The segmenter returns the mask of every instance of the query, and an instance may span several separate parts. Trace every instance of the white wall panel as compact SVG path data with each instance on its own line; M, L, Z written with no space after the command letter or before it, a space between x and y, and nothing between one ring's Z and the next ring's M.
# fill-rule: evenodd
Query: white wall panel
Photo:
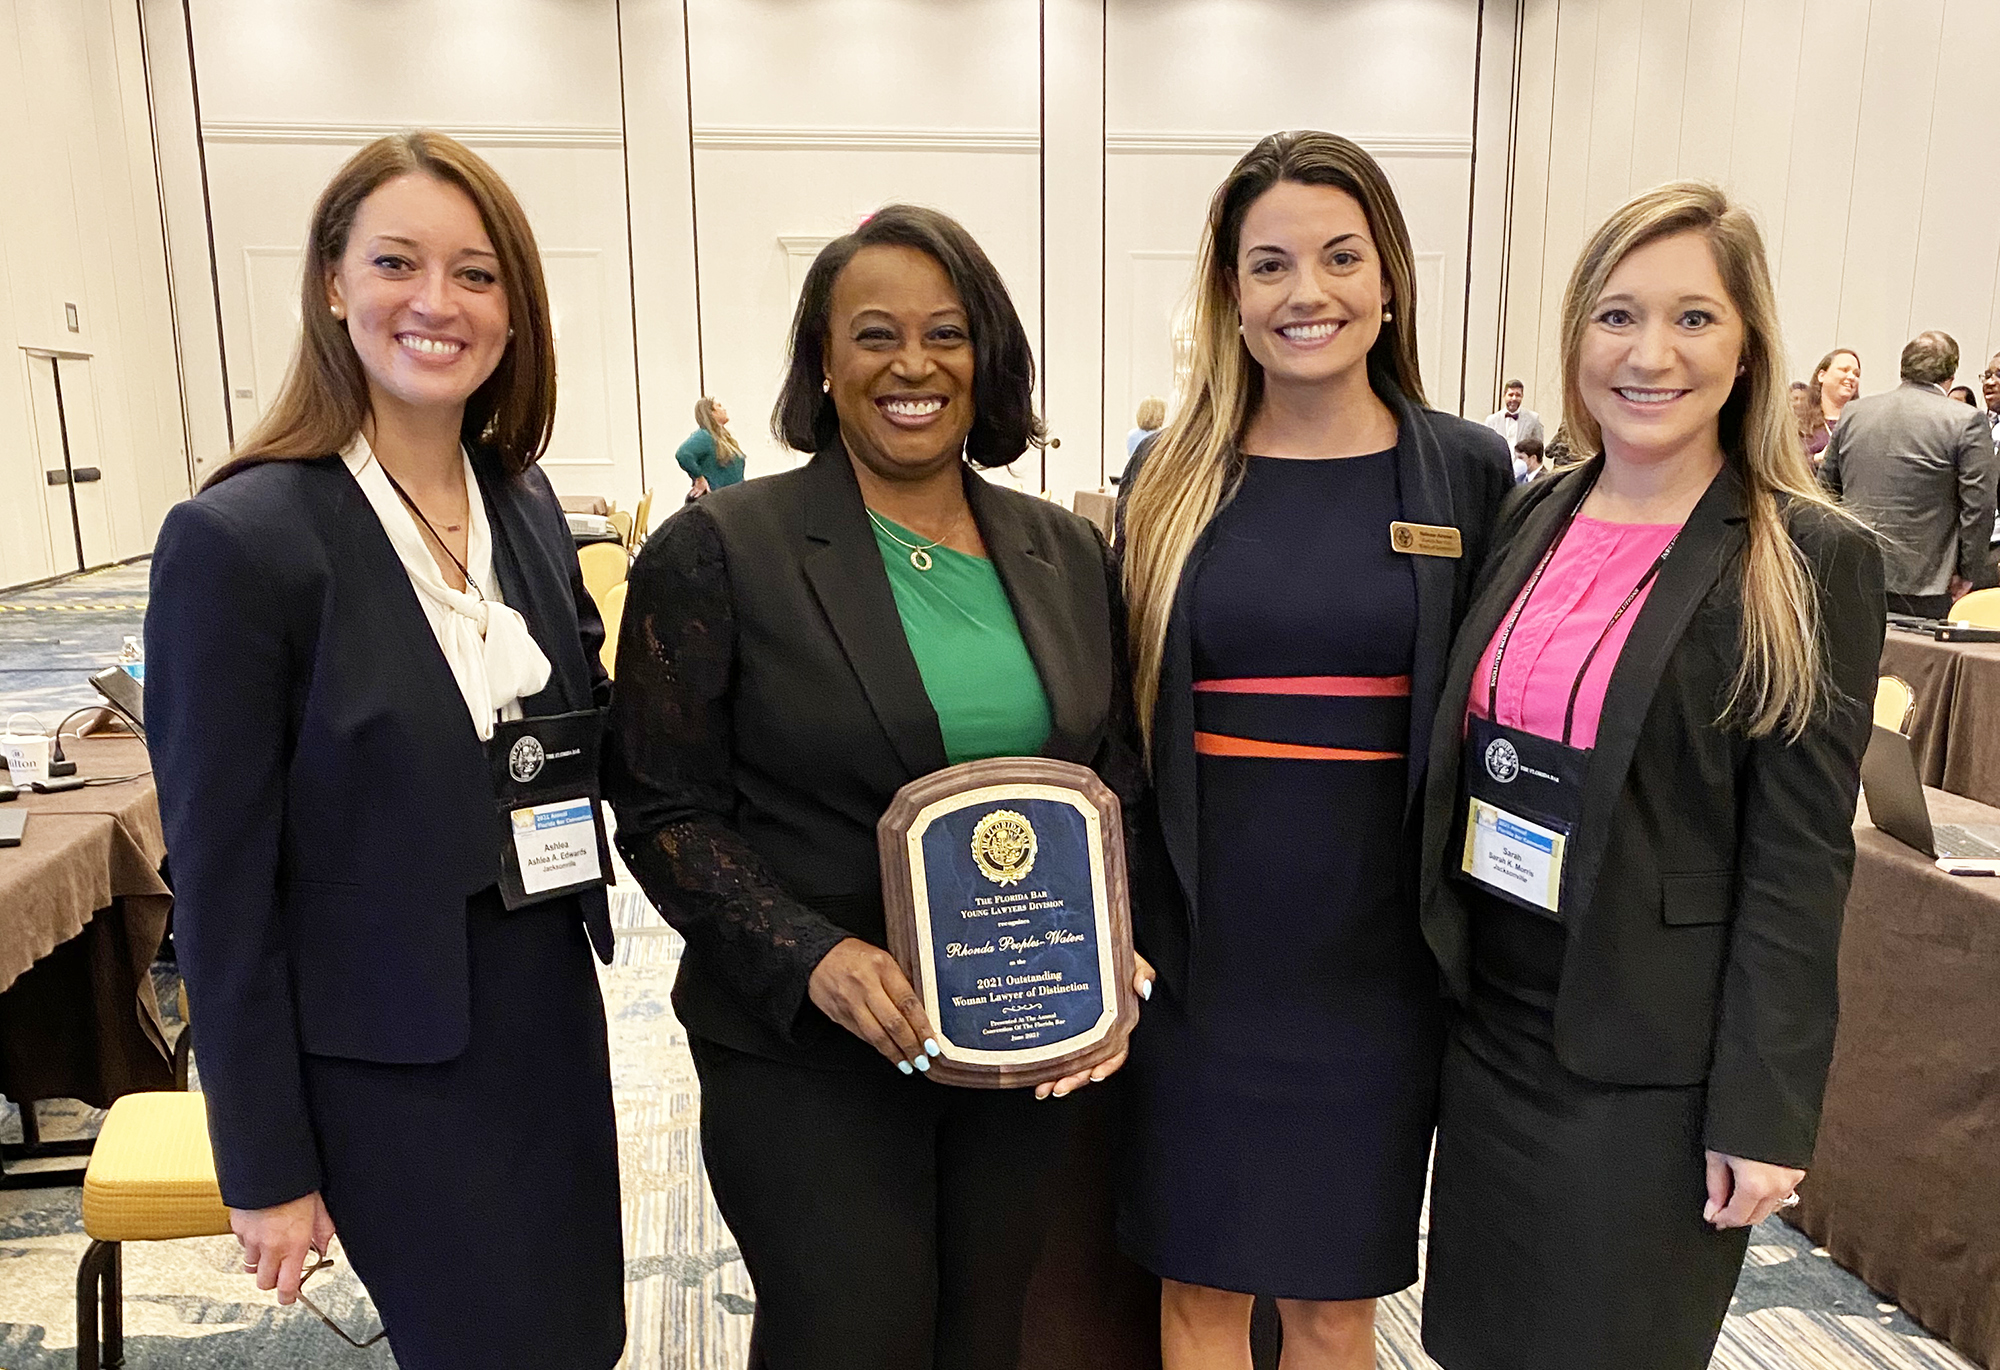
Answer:
M2000 187L1978 169L1973 133L1990 119L1991 72L2000 66L2000 8L1977 0L1562 0L1531 0L1523 65L1522 106L1529 110L1536 67L1552 68L1554 111L1541 144L1525 116L1517 150L1513 254L1506 293L1507 369L1529 371L1531 400L1550 413L1559 399L1558 308L1563 281L1587 233L1626 196L1675 176L1715 179L1761 220L1772 260L1791 372L1800 377L1832 345L1854 346L1864 357L1864 393L1892 387L1902 343L1921 328L1944 327L1962 344L1961 380L1976 374L2000 332ZM1538 231L1543 241L1538 275L1518 247ZM1546 177L1547 193L1538 207L1531 188L1536 176Z

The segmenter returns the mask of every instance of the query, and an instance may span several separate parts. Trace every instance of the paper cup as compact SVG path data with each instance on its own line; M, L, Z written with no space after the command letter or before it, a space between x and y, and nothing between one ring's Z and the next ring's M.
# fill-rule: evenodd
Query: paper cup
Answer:
M16 720L10 720L7 731L0 735L0 759L5 759L13 786L22 787L47 778L51 743L50 737L40 729L39 720L23 715L36 725L37 732L19 732L15 730Z

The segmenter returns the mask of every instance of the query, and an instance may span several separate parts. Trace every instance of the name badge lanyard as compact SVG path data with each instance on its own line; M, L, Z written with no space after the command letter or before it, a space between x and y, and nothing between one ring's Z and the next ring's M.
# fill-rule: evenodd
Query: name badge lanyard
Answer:
M602 712L592 709L498 723L486 748L498 815L505 827L498 884L504 907L509 911L608 884L604 853L609 849L599 792L599 753L602 731ZM483 604L487 599L465 564L451 550L425 515L384 466L383 474L402 502L418 519Z
M1613 630L1653 582L1679 539L1677 532L1608 618L1579 666L1567 697L1561 741L1498 723L1498 687L1506 653L1515 629L1593 487L1587 487L1533 574L1499 634L1489 672L1487 715L1469 719L1461 777L1469 800L1462 873L1511 902L1551 917L1559 913L1561 874L1567 846L1583 816L1583 791L1591 750L1571 746L1577 703L1588 671Z

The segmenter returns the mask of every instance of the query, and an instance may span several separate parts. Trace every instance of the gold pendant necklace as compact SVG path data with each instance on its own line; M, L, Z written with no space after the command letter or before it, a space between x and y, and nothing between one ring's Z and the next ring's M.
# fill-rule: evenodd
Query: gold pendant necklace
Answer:
M933 568L934 560L930 555L930 550L942 545L956 528L958 520L953 523L944 536L922 545L910 543L898 535L871 509L866 509L870 519L881 532L902 547L909 549L909 559L913 567L920 572L926 572Z

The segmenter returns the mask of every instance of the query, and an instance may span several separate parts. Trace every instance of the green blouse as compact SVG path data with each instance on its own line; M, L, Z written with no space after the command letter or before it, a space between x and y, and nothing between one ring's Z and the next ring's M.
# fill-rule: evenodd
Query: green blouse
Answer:
M716 441L706 430L697 428L678 448L675 455L677 463L691 479L706 478L712 491L741 482L744 477L745 459L726 464L720 461Z
M911 651L939 720L948 760L953 764L992 757L1038 755L1053 724L1045 691L992 561L939 546L931 549L932 569L920 572L910 561L910 547L896 542L889 532L918 547L929 540L886 520L873 528Z

